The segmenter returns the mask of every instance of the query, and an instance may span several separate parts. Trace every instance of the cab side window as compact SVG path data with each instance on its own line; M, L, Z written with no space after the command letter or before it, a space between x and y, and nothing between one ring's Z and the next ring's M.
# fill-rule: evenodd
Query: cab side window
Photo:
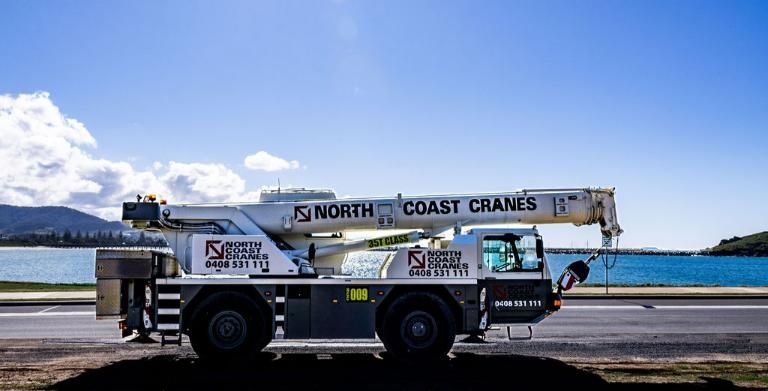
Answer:
M514 261L514 257L511 251L511 249L508 243L501 240L497 240L486 238L483 242L483 254L484 262L489 269L495 272L502 271L511 271L510 261Z
M537 257L536 246L536 236L523 236L517 245L518 250L521 261L521 266L524 271L528 271L541 270L544 262Z
M534 236L515 237L517 239L510 239L509 237L495 236L486 236L483 241L483 261L490 270L494 272L511 272L540 271L543 263L536 257L536 240Z

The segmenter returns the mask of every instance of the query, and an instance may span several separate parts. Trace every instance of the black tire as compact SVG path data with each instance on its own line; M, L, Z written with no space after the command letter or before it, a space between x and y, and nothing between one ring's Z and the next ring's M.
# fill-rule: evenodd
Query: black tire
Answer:
M410 292L396 299L385 311L381 327L380 337L388 352L398 359L405 361L428 360L438 360L444 358L453 346L456 330L455 321L447 304L438 296L432 293L422 292Z
M238 292L218 292L204 299L192 314L189 336L191 344L194 350L202 360L210 362L230 362L246 359L251 359L271 341L271 320L267 311L263 310L261 306L248 296Z

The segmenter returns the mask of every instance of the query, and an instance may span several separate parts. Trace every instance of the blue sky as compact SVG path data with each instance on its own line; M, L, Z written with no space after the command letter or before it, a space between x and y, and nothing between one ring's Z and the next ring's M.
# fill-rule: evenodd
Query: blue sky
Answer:
M245 182L245 192L274 184L335 188L340 195L379 195L501 191L527 187L616 186L620 221L626 230L623 245L694 249L716 244L721 238L768 230L768 146L768 3L758 1L438 2L309 1L303 2L57 2L7 1L0 4L0 95L15 96L43 91L62 113L82 123L96 143L78 146L91 158L127 163L137 172L152 171L154 162L220 164ZM544 227L551 245L598 243L598 228ZM253 170L245 167L244 158L260 151L300 164L298 168L278 171ZM0 202L77 204L77 198L11 198Z

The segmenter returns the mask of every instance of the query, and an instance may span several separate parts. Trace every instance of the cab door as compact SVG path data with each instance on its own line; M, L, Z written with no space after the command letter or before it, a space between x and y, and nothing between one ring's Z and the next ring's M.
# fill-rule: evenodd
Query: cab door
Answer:
M545 264L542 245L537 243L541 238L534 235L520 235L508 234L486 234L481 239L481 254L483 262L483 279L481 283L486 293L486 308L488 308L490 324L515 324L536 322L546 311L547 301L552 290L550 276Z

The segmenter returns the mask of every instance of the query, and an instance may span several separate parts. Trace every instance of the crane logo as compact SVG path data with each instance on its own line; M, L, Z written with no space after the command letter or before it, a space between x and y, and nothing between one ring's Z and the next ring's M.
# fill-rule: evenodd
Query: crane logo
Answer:
M424 250L408 250L408 266L412 269L426 269L426 254Z
M205 257L210 260L211 259L224 259L225 255L224 248L224 244L222 240L206 240L205 245Z
M496 299L507 300L509 297L509 292L507 286L503 285L493 285L492 290L493 290L493 294Z
M312 218L311 217L311 208L307 205L302 206L294 206L294 218L296 222L311 222Z

